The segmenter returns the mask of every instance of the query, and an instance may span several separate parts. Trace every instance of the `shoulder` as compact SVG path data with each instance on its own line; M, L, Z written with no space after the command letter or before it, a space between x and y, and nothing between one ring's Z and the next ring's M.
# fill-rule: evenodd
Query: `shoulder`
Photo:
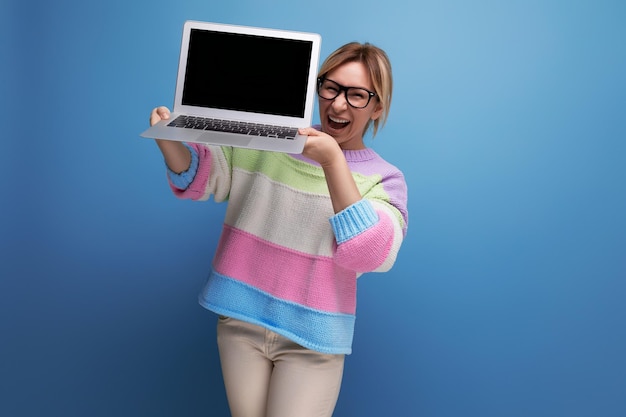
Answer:
M382 179L393 178L405 179L401 170L396 166L386 160L371 148L366 148L366 149L355 151L345 151L346 158L350 166L352 171L365 175L379 175Z

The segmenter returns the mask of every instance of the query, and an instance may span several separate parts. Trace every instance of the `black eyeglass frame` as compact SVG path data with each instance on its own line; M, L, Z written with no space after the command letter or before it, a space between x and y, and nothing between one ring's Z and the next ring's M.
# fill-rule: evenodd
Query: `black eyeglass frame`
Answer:
M377 94L364 88L360 87L347 87L340 84L323 76L317 78L317 92L319 97L326 100L334 100L343 92L347 103L352 107L357 109L361 109L366 108L369 104L372 98L377 96ZM360 107L354 106L350 101L348 97L348 89L357 89L365 91L368 93L368 98L367 102L364 106ZM322 84L326 80L331 82L337 85L338 91L336 95L331 98L327 98L320 95L320 88Z

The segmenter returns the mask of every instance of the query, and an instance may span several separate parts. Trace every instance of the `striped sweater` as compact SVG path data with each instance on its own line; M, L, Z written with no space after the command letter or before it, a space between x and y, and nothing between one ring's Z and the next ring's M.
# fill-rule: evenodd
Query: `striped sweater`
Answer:
M170 170L170 184L176 196L196 200L207 200L212 194L216 202L228 202L223 228L208 280L199 297L200 304L213 312L256 324L280 334L309 349L332 354L350 354L355 322L357 277L364 272L385 272L393 265L407 229L407 189L403 174L370 149L343 151L363 199L338 213L334 214L323 171L318 164L302 156L234 148L190 144L193 163L188 172L176 176Z

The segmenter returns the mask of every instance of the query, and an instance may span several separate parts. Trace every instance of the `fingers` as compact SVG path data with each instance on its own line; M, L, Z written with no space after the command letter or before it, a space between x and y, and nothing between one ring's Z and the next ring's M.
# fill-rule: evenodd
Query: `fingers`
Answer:
M152 126L162 120L166 120L170 118L170 112L168 108L164 106L160 106L152 110L150 117L150 125Z
M311 127L306 127L308 128L299 128L298 130L301 135L314 136L321 134L321 132Z

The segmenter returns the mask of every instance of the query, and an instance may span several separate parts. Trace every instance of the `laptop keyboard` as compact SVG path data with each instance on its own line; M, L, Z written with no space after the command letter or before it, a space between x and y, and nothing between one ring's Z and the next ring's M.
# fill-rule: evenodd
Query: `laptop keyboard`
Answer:
M241 122L207 118L192 116L180 115L167 125L171 127L188 128L201 130L205 130L234 133L255 136L262 136L294 140L297 133L296 128Z

